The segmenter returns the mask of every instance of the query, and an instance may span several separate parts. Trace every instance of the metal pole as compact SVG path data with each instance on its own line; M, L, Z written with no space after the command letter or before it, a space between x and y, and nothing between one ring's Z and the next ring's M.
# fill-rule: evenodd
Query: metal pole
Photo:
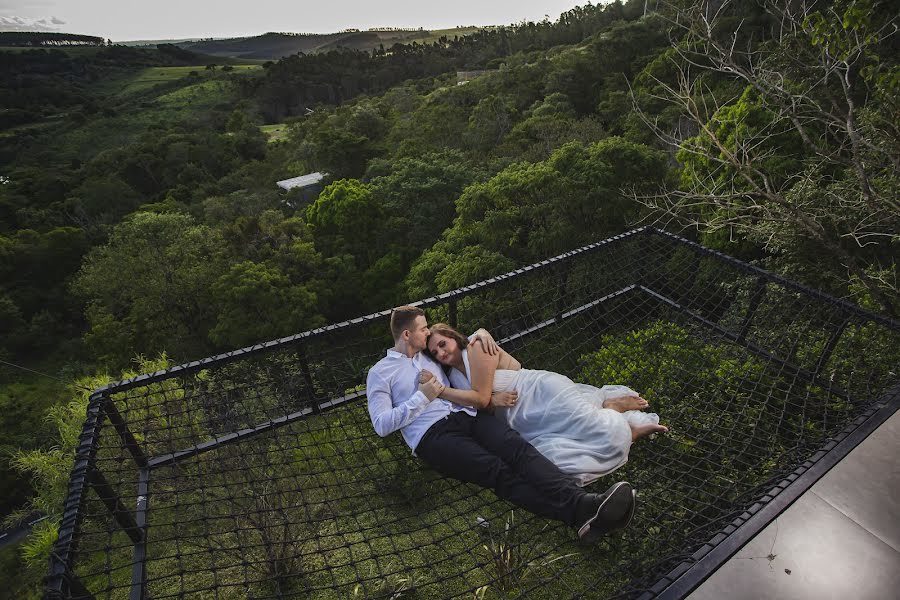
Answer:
M89 484L89 474L92 469L98 446L99 436L104 415L105 394L96 392L89 399L86 417L75 453L75 460L69 481L69 486L63 509L57 540L50 558L50 572L46 579L45 589L47 598L66 598L86 596L91 597L87 590L72 571L78 549L81 525L84 515L85 492Z
M111 396L107 396L104 409L110 420L116 429L125 446L132 455L136 463L142 468L147 466L147 458L141 449L138 443L119 412Z

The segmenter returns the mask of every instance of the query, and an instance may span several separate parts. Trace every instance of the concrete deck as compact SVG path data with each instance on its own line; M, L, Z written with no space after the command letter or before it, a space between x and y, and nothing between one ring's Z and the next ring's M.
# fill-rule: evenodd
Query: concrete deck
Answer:
M900 411L897 411L777 518L749 542L689 596L689 600L826 600L830 599L879 600L900 599Z

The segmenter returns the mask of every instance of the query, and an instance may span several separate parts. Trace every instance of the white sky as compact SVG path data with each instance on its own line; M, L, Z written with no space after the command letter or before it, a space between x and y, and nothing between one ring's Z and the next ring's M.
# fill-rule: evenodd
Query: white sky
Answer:
M0 31L55 31L100 36L117 41L144 39L173 39L195 37L232 37L263 34L268 31L327 33L353 27L363 29L380 26L446 28L462 25L508 24L525 20L539 21L546 15L555 21L561 13L577 5L586 5L588 0L328 0L96 0L0 0Z

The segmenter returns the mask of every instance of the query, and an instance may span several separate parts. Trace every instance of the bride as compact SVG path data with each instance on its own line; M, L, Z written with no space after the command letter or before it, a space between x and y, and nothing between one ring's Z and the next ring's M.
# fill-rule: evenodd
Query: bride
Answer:
M576 476L579 485L585 485L617 469L626 462L632 442L645 435L668 432L656 414L641 412L649 403L631 389L620 385L606 385L601 388L576 383L563 375L550 371L523 369L516 359L501 349L492 355L479 345L470 345L464 336L446 324L439 323L431 327L427 345L427 352L441 364L450 369L449 378L453 388L446 387L439 397L452 402L465 403L483 409L492 406L496 414L564 472ZM427 379L434 376L425 370L420 379Z

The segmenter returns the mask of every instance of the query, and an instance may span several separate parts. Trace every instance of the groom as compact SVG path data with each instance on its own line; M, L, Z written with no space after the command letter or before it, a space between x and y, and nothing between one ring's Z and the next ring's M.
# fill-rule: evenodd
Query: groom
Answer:
M458 405L438 398L449 380L438 364L422 353L426 346L429 330L424 312L417 307L403 306L392 311L390 326L395 344L380 361L370 369L367 379L368 410L375 430L382 438L400 429L407 446L430 466L446 476L492 489L500 497L535 514L561 521L577 529L580 539L593 542L604 534L627 526L634 512L634 493L629 483L617 482L603 494L587 493L506 424L489 413ZM435 376L422 384L418 381L421 370L428 370ZM479 340L484 346L493 346L493 340L484 331Z

